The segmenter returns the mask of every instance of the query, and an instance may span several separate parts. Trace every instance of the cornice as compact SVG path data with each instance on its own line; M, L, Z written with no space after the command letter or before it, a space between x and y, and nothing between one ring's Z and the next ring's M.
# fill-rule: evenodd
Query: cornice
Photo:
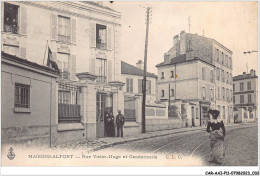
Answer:
M65 13L71 16L73 16L101 22L113 24L120 26L122 25L120 23L115 21L116 18L116 20L121 19L121 14L111 11L105 9L101 10L98 9L93 6L94 7L88 7L87 5L83 4L79 4L75 2L50 2L46 1L45 3L47 4L42 4L38 2L28 1L17 1L16 3L29 5L32 6L40 8L61 13ZM79 12L80 10L83 11L87 11L91 14L95 14L94 13L102 15L113 18L113 20L106 20L98 18L88 15L83 14ZM66 9L74 8L76 10L74 11L69 11ZM54 6L48 6L48 3L50 3ZM63 9L61 8L62 6L60 5L63 5Z

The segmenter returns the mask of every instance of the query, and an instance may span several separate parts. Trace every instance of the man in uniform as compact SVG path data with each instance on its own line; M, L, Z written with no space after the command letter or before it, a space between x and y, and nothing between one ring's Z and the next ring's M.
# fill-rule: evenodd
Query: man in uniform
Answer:
M118 115L116 117L117 133L117 137L123 137L123 129L125 120L123 114L121 114L121 110L118 110Z

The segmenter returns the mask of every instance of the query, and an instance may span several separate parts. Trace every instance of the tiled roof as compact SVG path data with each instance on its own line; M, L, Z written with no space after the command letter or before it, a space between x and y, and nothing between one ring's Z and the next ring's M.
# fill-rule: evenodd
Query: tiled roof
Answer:
M40 65L36 63L29 61L25 59L19 58L19 57L8 54L2 51L1 53L1 57L3 57L14 62L24 65L28 66L44 71L54 74L58 74L57 75L59 74L59 70L56 70L43 65Z
M233 81L242 80L244 79L257 78L257 76L252 76L249 72L249 74L238 75L233 77Z
M167 63L163 62L159 64L156 65L156 67L158 67L168 65L179 63L185 62L186 60L186 55L184 54L182 55L180 55L174 58L173 57L169 63Z
M121 74L134 75L139 76L143 76L144 71L143 70L138 68L123 61L121 61ZM150 77L157 78L157 76L155 74L147 72L147 77Z

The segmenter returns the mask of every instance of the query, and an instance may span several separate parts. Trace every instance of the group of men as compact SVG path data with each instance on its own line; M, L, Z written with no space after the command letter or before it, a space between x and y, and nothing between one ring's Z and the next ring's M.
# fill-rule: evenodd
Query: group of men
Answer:
M105 136L110 137L114 137L115 135L115 134L114 117L112 113L111 111L109 115L108 112L105 116ZM124 127L125 119L123 115L122 113L121 115L121 110L118 110L118 115L116 117L116 121L115 119L117 131L117 137L123 137L123 129Z

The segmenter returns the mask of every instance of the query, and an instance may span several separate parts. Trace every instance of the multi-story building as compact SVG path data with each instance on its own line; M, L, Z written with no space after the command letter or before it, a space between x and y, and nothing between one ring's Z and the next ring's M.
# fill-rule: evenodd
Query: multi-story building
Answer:
M58 110L57 117L57 123L54 128L59 131L61 138L72 140L81 140L85 138L94 138L97 136L104 136L104 115L106 111L112 111L115 115L119 109L124 112L123 83L119 81L121 73L120 48L120 28L121 14L113 9L103 6L101 1L97 3L84 1L52 2L15 1L11 2L1 2L2 11L2 41L1 43L3 52L45 66L49 55L57 64L61 73L58 82L57 95L58 93L57 106ZM67 131L72 131L73 138L68 139ZM84 88L86 96L78 97ZM82 88L82 84L87 84L86 87Z
M164 56L164 61L156 66L158 69L158 99L167 99L171 105L181 101L188 102L191 107L189 111L192 117L190 118L196 126L204 124L208 121L209 117L208 111L210 108L217 109L221 112L220 117L225 122L231 122L233 117L232 108L233 110L232 95L232 52L227 48L215 40L194 34L186 33L182 30L179 40L179 35L174 36L173 41L173 46ZM182 114L182 107L177 114Z
M122 80L125 84L124 89L123 87L124 97L124 102L125 110L124 114L127 122L128 121L141 122L141 117L142 95L142 83L144 71L143 72L144 65L143 63L140 59L136 64L136 66L131 65L123 61L121 61L121 76ZM157 77L155 74L147 72L146 97L146 104L150 104L155 102L156 100L157 86Z
M251 69L250 73L243 72L243 74L242 75L238 75L233 77L233 95L234 109L237 110L239 109L237 108L242 108L247 111L249 111L249 117L243 117L246 118L254 118L254 113L256 118L257 118L258 110L258 77L256 74L255 70Z

